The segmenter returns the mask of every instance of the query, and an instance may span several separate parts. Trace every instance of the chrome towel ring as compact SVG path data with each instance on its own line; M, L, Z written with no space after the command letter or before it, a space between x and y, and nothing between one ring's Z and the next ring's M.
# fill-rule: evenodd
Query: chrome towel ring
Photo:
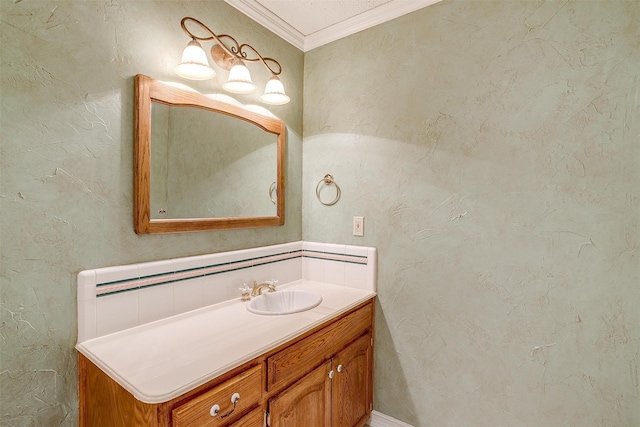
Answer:
M332 206L340 199L341 193L340 187L338 185L334 180L332 174L326 174L323 179L319 181L316 187L316 194L317 198L323 205L328 206ZM327 186L334 185L336 189L336 195L335 199L330 202L323 202L320 197L320 190L323 183Z

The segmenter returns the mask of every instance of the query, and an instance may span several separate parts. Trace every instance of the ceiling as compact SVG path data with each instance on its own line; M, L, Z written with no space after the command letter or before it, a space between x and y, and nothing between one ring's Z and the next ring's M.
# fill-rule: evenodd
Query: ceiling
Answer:
M229 4L264 26L304 52L422 8L442 0L224 0Z

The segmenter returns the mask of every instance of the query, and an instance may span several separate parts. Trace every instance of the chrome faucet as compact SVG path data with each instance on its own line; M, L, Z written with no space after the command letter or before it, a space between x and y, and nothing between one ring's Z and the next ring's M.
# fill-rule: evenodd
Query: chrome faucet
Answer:
M254 281L253 288L251 292L251 296L253 297L261 295L263 290L266 288L268 289L268 292L275 292L276 290L276 285L277 281L266 281L265 283L259 284L258 283Z

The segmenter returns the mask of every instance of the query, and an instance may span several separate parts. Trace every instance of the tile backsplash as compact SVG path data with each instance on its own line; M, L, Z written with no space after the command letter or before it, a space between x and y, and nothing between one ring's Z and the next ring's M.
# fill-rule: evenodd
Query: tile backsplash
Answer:
M86 270L78 273L78 342L104 335L234 298L240 298L239 288L245 283L250 285L255 281L276 280L281 284L303 279L365 289L376 290L376 248L299 241L290 243L190 257Z

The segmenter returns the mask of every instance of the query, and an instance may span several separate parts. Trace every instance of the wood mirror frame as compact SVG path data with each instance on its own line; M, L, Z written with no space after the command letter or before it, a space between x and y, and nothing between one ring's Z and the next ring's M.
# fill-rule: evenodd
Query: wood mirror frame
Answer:
M189 232L223 229L264 227L271 226L279 226L284 224L285 202L285 178L284 173L286 126L282 120L252 112L236 106L215 100L193 91L178 88L143 75L136 75L134 95L134 142L134 230L138 234ZM151 105L152 101L169 105L194 107L229 116L249 122L276 136L277 154L276 191L276 216L169 219L151 219Z

